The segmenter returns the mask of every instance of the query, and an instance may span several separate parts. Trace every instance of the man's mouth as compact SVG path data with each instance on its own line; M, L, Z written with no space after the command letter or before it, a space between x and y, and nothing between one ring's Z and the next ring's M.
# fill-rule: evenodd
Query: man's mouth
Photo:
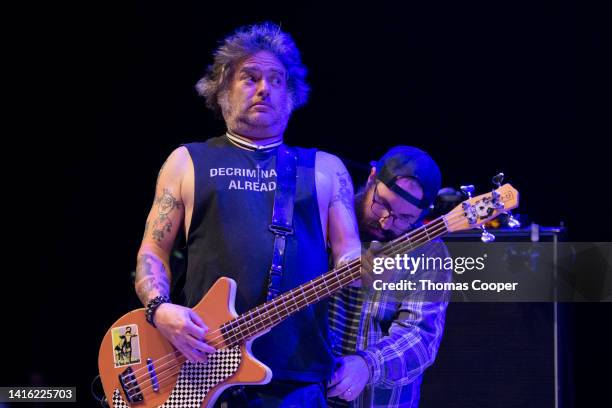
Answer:
M268 104L262 102L258 102L254 104L250 107L260 110L265 110L272 109L272 107Z

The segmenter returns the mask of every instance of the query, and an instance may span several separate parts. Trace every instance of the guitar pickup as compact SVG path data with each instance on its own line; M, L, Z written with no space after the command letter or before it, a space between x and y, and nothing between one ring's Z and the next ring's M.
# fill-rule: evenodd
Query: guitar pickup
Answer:
M159 390L159 384L157 376L153 362L151 358L147 358L147 367L149 374L153 391L158 392Z

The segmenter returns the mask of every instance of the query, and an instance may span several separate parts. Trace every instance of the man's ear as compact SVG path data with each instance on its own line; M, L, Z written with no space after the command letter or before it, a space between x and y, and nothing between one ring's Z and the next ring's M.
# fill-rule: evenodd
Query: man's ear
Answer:
M372 167L371 170L371 171L368 177L368 183L371 183L375 181L376 177L376 167Z

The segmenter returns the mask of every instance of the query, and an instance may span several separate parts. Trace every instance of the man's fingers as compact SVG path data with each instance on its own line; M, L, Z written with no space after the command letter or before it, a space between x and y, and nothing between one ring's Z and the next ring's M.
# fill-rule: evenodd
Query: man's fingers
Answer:
M337 387L338 386L335 386L329 389L328 388L327 396L330 397L334 397L339 395L340 393Z
M339 377L336 370L332 376L328 383L328 387L332 387L337 384L338 380L339 382Z
M370 248L363 253L362 259L361 270L361 274L367 286L371 285L372 277L374 252L377 251L380 245L377 241L373 241ZM379 246L375 246L378 244Z
M201 338L197 338L193 336L187 334L186 338L186 342L188 346L192 348L203 349L203 348L205 344Z
M328 385L328 390L330 390L337 385L338 381L338 378L335 377L335 375L329 380Z
M187 345L184 345L179 348L179 351L183 354L185 358L191 362L196 362L199 360L198 359L193 352L193 349L191 348Z
M337 358L335 363L336 367L334 372L330 380L328 385L329 387L333 387L335 385L343 378L344 374L344 362L342 358Z
M208 328L201 318L192 309L176 307L176 318L172 320L173 324L166 328L167 338L171 339L172 344L191 362L206 362L208 354L216 352L215 348L208 344L204 337L208 331Z
M336 384L328 390L328 396L338 396L344 393L350 386L351 385L348 377L344 377L341 381Z
M192 362L204 362L207 360L207 356L206 352L200 350L207 350L211 347L207 345L207 344L200 340L199 340L188 334L183 334L183 335L175 337L173 343L176 348L183 354L186 359ZM216 350L212 349L213 353Z
M196 349L192 349L192 353L196 358L196 362L205 363L208 359L208 353L201 351L203 350Z
M213 353L216 351L215 348L206 343L204 336L208 332L208 328L199 316L194 312L190 310L190 316L193 324L187 324L185 328L187 333L189 334L191 338L197 341L195 344L191 342L192 346L206 353Z
M191 322L186 322L184 329L186 334L193 336L193 337L203 339L207 331L207 329L201 327Z
M190 310L189 313L189 315L193 323L198 326L205 330L207 330L208 329L205 323L204 322L197 313L192 310Z
M344 360L341 358L338 362L338 367L332 376L330 382L331 388L329 388L327 392L330 397L336 397L344 392L350 385L348 377L345 376L344 369Z
M208 357L208 354L202 351L197 348L193 347L189 344L184 344L179 350L189 361L194 363L197 362L203 363L207 361Z
M345 392L341 398L345 399L347 401L352 401L357 398L358 394L356 394L352 392L351 393Z
M200 351L204 353L214 353L216 350L211 346L206 343L203 339L204 338L196 338L192 336L188 336L188 340L189 346Z

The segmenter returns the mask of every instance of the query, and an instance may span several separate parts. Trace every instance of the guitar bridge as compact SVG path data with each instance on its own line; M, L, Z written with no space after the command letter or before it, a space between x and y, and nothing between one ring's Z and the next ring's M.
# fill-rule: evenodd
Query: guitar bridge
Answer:
M129 403L137 404L143 402L144 398L141 391L138 383L131 367L130 366L119 375L119 381L126 397Z

